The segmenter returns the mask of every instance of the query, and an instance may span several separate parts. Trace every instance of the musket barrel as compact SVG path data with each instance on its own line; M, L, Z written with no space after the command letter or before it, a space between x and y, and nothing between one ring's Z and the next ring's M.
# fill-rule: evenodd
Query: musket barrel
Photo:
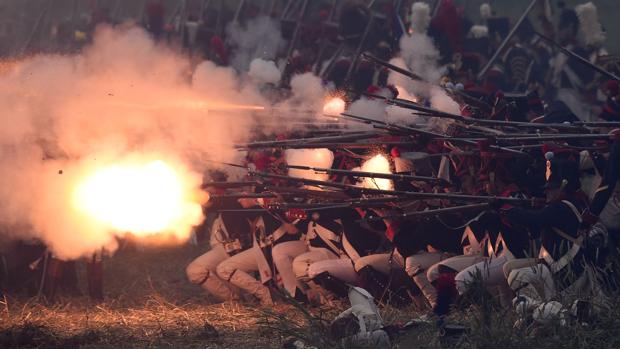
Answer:
M398 181L416 181L439 182L445 182L444 180L437 178L424 176L420 176L399 174L391 174L362 171L352 171L348 170L336 169L321 168L305 166L287 165L288 168L295 169L311 171L322 173L335 174L340 174L347 175L355 177L388 179Z
M444 214L448 214L465 212L475 210L482 210L490 208L488 203L483 203L481 204L477 204L467 205L452 207L437 209L407 213L392 215L381 217L372 217L366 220L374 221L374 220L406 218L408 219L415 218L420 218L436 216Z
M424 79L418 75L406 69L399 67L388 62L380 59L377 57L373 55L368 53L364 53L363 56L368 59L374 61L374 62L387 68L394 71L406 76L414 80L423 81L424 81Z
M563 53L575 59L584 65L589 67L613 80L620 81L620 77L619 77L612 73L592 63L587 59L579 55L563 46L552 39L539 32L535 31L534 33L543 39L559 49Z
M409 197L422 200L427 199L448 199L468 201L483 201L487 202L496 201L525 204L533 204L533 200L525 199L488 196L479 196L458 194L438 193L414 192L365 188L352 185L311 179L300 178L263 172L249 171L251 175L268 178L292 181L309 185L323 186L342 189L353 193L366 194L385 195Z
M252 149L265 148L274 148L274 147L286 149L305 149L328 148L336 148L359 149L363 149L380 147L391 146L406 146L411 145L411 142L400 142L396 141L392 142L382 142L372 143L365 142L357 143L352 143L348 142L340 143L319 143L297 144L293 144L275 145L267 144L259 146L253 146Z
M486 74L495 62L506 46L510 41L518 29L529 14L538 0L532 0L531 2L519 19L515 24L509 33L504 40L500 45L491 58L479 73L477 76L477 80L480 81Z
M352 141L375 138L382 136L384 135L378 132L353 132L355 133L332 136L309 138L305 138L275 141L255 142L237 145L238 148L274 147L304 143L318 143L334 141L336 142L341 141L345 142L348 141Z
M203 183L201 187L204 188L214 187L219 188L233 188L246 187L259 185L261 183L254 181L246 181L242 182L213 182Z

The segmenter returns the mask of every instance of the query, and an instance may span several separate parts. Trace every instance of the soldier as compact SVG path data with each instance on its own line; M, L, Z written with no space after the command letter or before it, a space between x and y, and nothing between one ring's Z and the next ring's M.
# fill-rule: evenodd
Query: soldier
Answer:
M274 265L281 279L283 289L292 297L299 301L306 301L305 293L303 291L303 287L297 278L293 269L293 260L298 256L308 251L308 247L305 239L306 231L308 224L306 211L296 209L291 209L285 213L288 219L293 222L299 232L299 238L293 240L281 242L274 246L271 252Z
M509 303L506 296L509 294L503 272L503 265L507 262L516 258L523 258L527 255L529 244L529 237L502 223L500 215L493 211L487 211L476 221L471 224L479 226L475 230L485 232L486 245L477 245L484 256L483 260L465 268L458 272L455 277L455 284L457 291L461 295L467 292L476 277L480 276L483 283L489 287L497 287L503 305ZM481 175L480 179L487 195L517 198L526 198L519 187L513 183L513 179L521 174L525 176L525 171L520 171L513 167L510 177L504 170L504 162L495 159L494 164L489 163L481 168ZM477 239L473 231L469 228L463 238L469 240L470 244ZM491 205L506 208L511 206L499 202ZM488 171L490 166L495 166L494 171Z
M548 301L557 294L558 290L566 293L585 290L593 281L585 271L588 265L582 246L585 238L579 233L583 211L586 205L579 192L578 167L574 160L556 158L549 153L546 156L548 161L546 193L547 197L547 204L544 208L532 210L512 207L504 213L511 226L527 229L533 238L540 238L541 244L538 258L518 259L507 262L504 266L504 272L507 277L509 286L518 294L515 303L520 310L530 310Z
M342 250L343 254L340 259L336 260L332 259L316 262L310 265L308 271L308 276L320 284L325 282L323 279L329 276L350 285L359 285L361 281L353 265L362 258L375 253L381 248L384 233L374 229L367 224L360 223L363 218L368 218L370 215L368 210L348 208L346 209L338 210L339 219L343 226L342 241ZM348 288L341 285L335 289L330 289L330 291L334 291L340 296L345 297Z
M254 214L249 212L245 218L250 226L251 234L253 240L252 247L245 250L221 262L216 268L218 276L222 279L258 298L262 306L272 305L273 301L269 288L266 284L273 280L273 260L271 254L271 248L281 243L299 240L300 235L298 229L279 215L271 212ZM241 205L247 209L262 209L256 199L239 199ZM260 281L248 273L258 271L260 275Z
M617 132L613 143L611 147L611 152L606 164L602 182L596 191L589 210L584 215L584 219L587 223L592 225L599 221L608 229L615 232L620 231L620 186L617 184L620 179L620 132Z
M246 220L239 217L239 213L227 212L220 212L212 225L210 239L210 250L197 258L188 265L186 269L186 274L190 282L199 285L211 295L220 301L238 299L238 292L233 288L224 280L217 275L216 268L220 263L250 246L251 242L250 228L249 224ZM211 206L212 210L225 209L231 210L243 208L236 200L221 200Z
M311 289L311 294L324 295L322 290L318 288L319 285L341 296L346 292L346 288L341 281L357 283L357 277L351 261L348 257L343 246L343 221L340 217L347 217L346 209L331 209L329 210L319 210L307 213L310 217L306 235L306 240L309 251L296 257L293 261L293 269L297 278L306 282Z

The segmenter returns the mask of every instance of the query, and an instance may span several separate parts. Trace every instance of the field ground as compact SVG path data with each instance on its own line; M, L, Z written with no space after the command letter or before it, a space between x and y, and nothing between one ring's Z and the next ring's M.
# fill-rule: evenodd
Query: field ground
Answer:
M186 281L183 268L203 250L198 247L188 247L148 249L143 251L123 251L104 262L106 302L99 304L91 303L87 297L66 297L53 304L46 304L26 297L12 296L0 300L0 348L222 348L280 348L284 339L292 334L309 338L314 343L326 339L325 330L315 318L332 319L343 307L312 309L310 316L291 304L280 304L268 310L249 305L231 304L212 304L200 289ZM481 305L454 312L453 320L467 325L471 330L465 337L450 341L443 339L431 324L413 330L401 337L395 347L400 348L439 348L443 347L480 348L620 348L620 307L615 307L601 315L596 326L578 324L567 326L552 325L543 327L532 326L519 330L513 328L514 315L495 306L492 301L484 301ZM411 311L397 311L386 307L383 316L388 323L405 321L416 315ZM324 342L323 347L335 347Z

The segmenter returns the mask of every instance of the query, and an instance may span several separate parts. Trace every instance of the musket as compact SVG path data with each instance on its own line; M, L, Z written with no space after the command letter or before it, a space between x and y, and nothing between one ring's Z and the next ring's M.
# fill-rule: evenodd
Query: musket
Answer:
M568 56L573 58L584 65L587 66L613 80L620 81L620 77L619 77L603 68L590 62L589 60L579 55L563 46L552 39L539 32L535 31L535 34L544 40L556 47L562 52Z
M502 142L509 142L548 141L571 140L587 140L610 139L615 135L611 134L559 134L557 135L543 135L537 136L535 135L515 137L510 135L496 135L489 137L479 136L481 137L469 137L447 138L443 138L439 140L456 141L480 141L492 138Z
M476 204L457 206L453 207L414 212L398 214L391 214L386 216L378 217L374 217L366 218L366 220L371 221L377 221L385 219L405 219L418 218L431 217L438 216L444 214L449 214L466 212L474 210L484 210L490 207L488 203L484 203L480 204Z
M327 190L317 190L301 188L297 187L279 186L271 185L267 183L264 186L265 190L275 193L287 193L287 195L303 195L308 197L312 197L332 199L338 198L342 199L346 199L350 198L341 191Z
M291 209L295 209L305 211L316 211L338 209L351 207L352 206L347 204L335 205L327 205L307 204L285 203L281 203L277 205L269 205L269 208L240 209L225 209L217 210L218 213L222 213L226 212L233 213L265 213L277 211L285 211Z
M426 116L445 118L461 121L467 122L468 119L460 115L441 111L415 103L411 101L406 100L397 98L393 99L378 95L369 93L364 93L364 95L372 98L384 100L386 103L407 109L415 110L422 113Z
M374 119L362 117L355 115L346 113L342 113L343 116L356 119L370 123L374 123L386 126L389 130L396 130L407 133L415 133L424 135L429 136L435 139L448 140L452 140L471 145L477 146L477 144L471 140L458 138L452 138L445 135L433 132L410 127L400 125L396 125L392 124L382 121ZM490 148L494 150L508 152L516 155L523 156L529 156L528 154L520 151L508 148L491 145ZM458 116L462 119L464 117Z
M421 176L398 174L390 174L362 171L354 171L338 169L333 169L316 167L293 165L286 165L286 168L310 171L314 171L316 173L339 174L355 177L368 178L373 178L386 179L403 182L408 181L422 181L435 183L448 184L445 180L433 177Z
M471 96L465 92L461 91L457 89L443 89L454 95L461 98L466 104L473 106L486 112L492 112L493 107L487 103L483 101Z
M363 53L364 57L374 62L387 68L410 78L414 80L426 83L430 83L423 79L422 77L407 69L403 68L397 66L368 53ZM466 103L474 106L478 108L487 111L491 111L492 107L486 103L455 89L449 89L441 87L446 91L462 98Z
M250 175L261 177L301 183L306 185L330 187L344 190L352 193L356 193L360 195L368 194L369 195L384 195L408 197L421 200L432 199L447 199L467 201L477 201L494 202L496 201L517 204L527 204L534 205L536 200L513 198L509 198L493 196L479 196L458 194L436 193L417 192L390 190L376 189L360 187L353 185L310 179L300 178L264 172L260 172L248 170Z
M491 58L479 73L477 76L477 80L480 81L495 62L506 46L512 38L518 29L527 17L535 5L539 0L532 0L531 2L519 19L515 24L509 33L500 45Z
M346 76L345 81L349 81L353 73L357 67L359 62L360 55L366 43L366 41L375 22L375 16L371 12L368 22L361 39L359 44L355 52L353 60L347 72Z
M232 22L236 24L239 20L239 18L243 9L245 6L245 0L240 0L235 12Z
M411 198L392 196L379 197L381 198L375 197L372 198L364 197L348 199L344 200L344 202L351 203L359 204L363 205L363 204L386 203L391 203L403 201L411 201Z
M578 129L583 130L583 128L578 126L574 124L560 123L541 123L523 122L509 121L497 120L477 119L471 118L469 123L474 124L481 124L489 126L508 127L523 128L544 129L542 128L561 129L570 129L574 130Z
M329 192L316 190L270 186L266 186L266 191L259 193L246 193L240 192L236 193L214 194L209 196L210 199L235 199L252 198L256 199L267 198L295 197L305 197L326 198L335 199L334 192Z
M360 207L355 205L356 203L351 202L335 203L301 203L279 202L269 204L265 207L250 209L221 209L216 212L237 212L242 213L244 212L249 213L251 212L256 213L280 211L284 211L292 209L296 209L306 211L315 211L337 209L343 208Z
M278 198L279 196L273 193L233 193L229 194L210 195L208 200L217 199L250 199L273 198ZM286 194L281 194L284 195Z
M358 140L376 138L383 135L376 132L351 132L353 133L334 136L292 139L277 141L265 141L236 145L237 148L246 148L267 147L265 146L276 147L293 144L312 143L316 143L333 142L331 141L339 142L354 141Z
M325 68L320 72L319 76L324 79L326 79L331 72L337 61L341 56L343 51L344 51L345 47L344 43L341 43L332 57L329 61Z
M256 181L242 181L240 182L213 182L203 183L201 187L204 189L205 188L215 187L216 188L234 188L247 187L260 185L260 183Z
M445 135L433 132L415 128L406 126L393 124L379 120L374 119L351 114L347 113L341 113L341 117L342 116L362 122L368 124L376 124L384 126L388 130L404 132L408 134L414 133L432 137L445 137Z
M280 21L282 21L286 19L294 1L295 0L288 0L281 14Z
M404 24L402 19L400 10L401 10L403 0L396 0L396 3L394 7L395 15L397 18L398 23L403 35L407 35L407 30Z
M245 169L248 169L248 167L240 164L230 163L221 161L206 159L202 160L204 161L214 163L227 166Z
M407 109L415 110L416 111L415 115L426 117L432 117L445 118L469 124L476 123L486 123L486 120L495 125L501 125L512 126L513 122L496 121L479 119L467 118L461 115L445 112L418 104L407 100L397 98L393 99L378 95L369 93L365 93L365 95L372 98L384 100L386 103Z
M287 51L287 63L289 62L292 56L294 50L296 46L301 28L303 26L302 22L307 11L309 0L303 0L299 14L296 22L294 31L291 40L290 44Z
M345 142L333 143L320 143L298 144L288 144L277 146L277 148L288 149L306 149L329 148L354 149L365 149L382 147L401 146L409 146L413 143L409 142L397 142L399 141L388 142L380 141L382 142L372 143L365 142L359 143L349 143ZM256 146L252 149L263 148L272 148L275 146L269 145L263 146Z
M588 127L620 127L620 122L583 122L579 121L581 122L574 122L571 124L576 125Z
M264 212L283 211L291 209L296 209L306 211L315 211L335 209L346 208L361 208L392 207L391 203L402 201L407 201L402 198L375 198L371 199L358 199L349 201L320 203L301 203L277 202L268 204L266 208L248 209L221 209L216 212L248 212L246 213L253 212L260 213Z
M372 61L389 69L399 73L408 77L414 80L426 82L422 77L412 72L407 69L399 67L395 65L381 59L371 54L367 53L362 54L363 57Z

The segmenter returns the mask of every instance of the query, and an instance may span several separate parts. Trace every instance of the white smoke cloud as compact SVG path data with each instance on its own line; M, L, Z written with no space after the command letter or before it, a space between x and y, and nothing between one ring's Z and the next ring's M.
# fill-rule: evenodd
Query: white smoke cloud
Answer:
M426 81L437 84L446 70L439 67L438 62L440 58L440 54L438 50L434 45L432 39L425 34L416 33L403 36L400 41L401 56L408 68L421 77Z
M351 104L348 109L348 112L354 115L356 115L379 120L384 120L386 112L386 105L384 101L378 100L362 97L356 101Z
M334 160L334 153L328 149L287 149L285 152L285 158L288 165L308 166L322 168L331 168ZM313 171L294 169L289 169L289 176L308 179L318 180L322 180L324 181L329 179L329 174L317 173Z
M226 29L228 39L233 48L231 63L232 66L239 71L247 71L251 62L256 58L260 58L266 60L274 60L278 52L284 45L285 41L282 36L279 23L273 18L266 16L259 16L259 17L249 20L243 28L239 23L231 22Z
M60 258L74 258L88 254L103 247L115 248L115 233L109 227L86 217L76 210L72 194L78 181L93 170L110 164L162 160L174 168L190 191L197 189L205 169L213 165L203 159L233 161L239 155L231 143L247 141L252 124L252 112L237 105L264 105L265 101L254 86L241 83L232 69L218 67L210 62L203 62L193 72L186 60L172 51L153 42L143 30L136 28L113 29L100 27L94 38L93 44L78 55L41 55L22 60L0 76L0 105L4 111L0 118L0 158L1 166L0 192L4 203L0 207L0 225L4 227L22 226L26 229L7 229L12 237L42 239ZM195 217L174 228L185 233L200 220Z
M316 103L317 102L322 102L325 97L327 92L322 83L321 79L312 73L306 73L297 75L292 78L290 83L292 94L292 98L293 102L299 102L305 104L308 102Z
M281 74L274 61L268 61L258 58L252 61L249 68L248 76L253 79L253 81L259 84L267 84L265 83L277 84L281 79Z
M283 130L290 129L291 125L286 122L288 118L302 117L309 122L320 121L325 118L323 111L324 105L328 100L329 91L324 87L321 79L312 73L303 73L292 77L290 84L291 88L291 93L289 98L278 104L276 106L284 118L278 126L279 131Z
M429 100L432 108L442 111L460 115L460 109L458 103L453 100L443 89L439 87L440 80L445 73L445 68L439 65L440 54L433 42L426 34L414 33L411 35L402 37L400 43L401 52L400 57L392 58L391 63L400 67L408 69L422 78L425 81L416 81L395 72L391 72L388 78L388 82L403 89L405 93L400 93L403 95L413 95L422 97ZM439 128L444 129L445 125ZM391 115L395 115L394 110ZM412 99L411 97L405 99Z
M376 173L391 174L390 164L388 159L382 154L377 154L364 162L361 167L352 169L354 171L371 172ZM372 178L360 178L358 184L359 186L372 189L391 190L393 189L393 183L390 179Z

